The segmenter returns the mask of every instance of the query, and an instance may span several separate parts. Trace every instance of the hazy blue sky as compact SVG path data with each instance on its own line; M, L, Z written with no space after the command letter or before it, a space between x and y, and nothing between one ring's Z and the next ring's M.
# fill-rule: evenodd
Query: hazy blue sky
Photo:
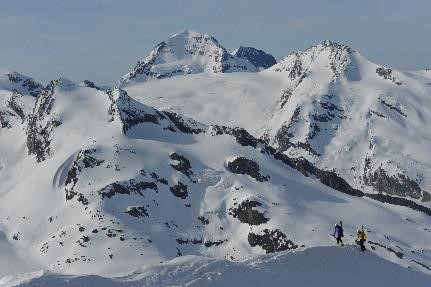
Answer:
M194 0L180 1L159 0L155 1L111 0L0 0L0 65L31 76L45 84L50 80L62 76L78 82L88 78L99 84L112 85L120 76L130 70L138 60L146 56L155 45L177 32L188 29L212 34L229 51L240 45L251 46L265 50L279 59L296 50L303 49L327 39L347 44L375 62L404 69L419 69L431 66L431 0L368 0L272 1L268 0L254 1L216 0L212 1Z

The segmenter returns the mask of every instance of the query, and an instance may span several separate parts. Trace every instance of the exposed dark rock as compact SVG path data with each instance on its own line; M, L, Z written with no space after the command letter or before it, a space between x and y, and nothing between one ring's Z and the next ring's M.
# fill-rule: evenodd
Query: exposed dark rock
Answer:
M281 153L276 153L273 158L280 160L284 163L297 170L307 177L311 175L315 176L321 183L330 187L336 190L350 195L362 197L365 194L359 190L352 188L345 180L338 176L335 172L322 170L316 167L309 161L303 158L290 158L286 155Z
M232 161L228 162L228 163L227 167L230 172L237 174L243 174L248 175L260 182L268 181L269 177L270 176L263 176L260 174L260 170L259 165L255 162L251 160L244 157L237 157Z
M123 131L125 134L133 127L139 124L144 123L151 123L155 124L160 125L160 121L166 118L162 113L158 111L145 106L128 96L126 92L122 90L118 90L119 96L117 102L116 102L120 117L123 124ZM114 100L113 91L109 90L106 92L111 99ZM142 109L138 108L142 106Z
M396 176L388 176L384 170L380 167L373 172L369 171L364 171L364 182L368 185L372 186L376 191L383 193L405 197L407 196L415 199L419 199L422 195L422 191L419 185L414 181L409 178L403 174L399 174Z
M192 121L188 121L184 120L184 118L177 114L172 112L164 112L164 113L170 120L178 130L184 133L191 134L199 134L204 132L205 130L201 128L203 127L198 126L196 122Z
M382 118L386 118L386 116L385 116L381 113L377 111L371 110L369 110L369 114L370 116L373 115L377 115L377 116Z
M308 139L310 140L316 137L319 132L321 131L319 125L315 123L310 123L310 127L308 135Z
M201 224L205 225L209 224L209 220L203 216L199 216L198 219L203 223Z
M383 194L366 194L366 196L375 200L385 203L387 203L395 205L404 206L424 213L430 216L431 216L431 209L422 205L416 203L408 199L399 197L395 197Z
M205 241L204 244L205 247L217 246L221 244L223 244L223 243L228 241L226 238L225 240L213 241Z
M335 118L335 114L331 113L332 112L328 112L324 114L313 114L312 116L313 120L320 122L328 122Z
M287 236L278 229L274 230L265 229L260 234L256 234L252 232L248 234L248 241L251 247L260 246L265 250L267 254L286 250L299 248L297 244L296 246L292 241L287 238Z
M27 78L18 73L14 72L6 74L8 78L9 81L15 83L15 84L19 84L23 87L28 91L30 95L36 97L39 93L43 87L32 79L31 78Z
M261 202L255 201L246 200L237 206L229 209L229 214L236 218L238 218L242 223L246 223L250 225L259 225L265 223L269 221L269 219L265 217L263 213L261 213L255 209L255 207L262 206Z
M401 109L395 106L388 103L382 99L379 99L379 100L382 104L390 109L395 111L401 115L405 117L407 117L407 115L401 111Z
M189 177L193 174L191 167L190 161L182 155L180 155L174 152L170 154L170 158L173 160L178 161L178 163L176 164L170 164L170 166L174 168L176 170L184 174Z
M334 104L335 103L329 102L325 102L319 101L320 106L324 109L326 110L333 111L337 111L342 112L345 111Z
M293 92L293 89L287 88L289 89L284 90L284 91L280 99L280 109L282 109L288 101L290 98Z
M205 247L210 247L215 245L217 246L223 243L229 241L226 239L227 240L211 241L205 241L205 242L201 239L188 239L178 238L177 237L176 242L181 245L188 244L204 244Z
M156 55L161 52L166 45L166 43L165 42L161 42L156 47L155 46L154 53L150 55L152 56L147 58L143 61L139 61L132 71L129 73L128 78L127 80L131 80L140 75L145 75L151 77L159 78L161 76L163 79L163 75L155 74L155 73L151 71L151 68L157 58Z
M168 185L168 181L164 178L158 175L154 172L151 172L150 176L157 182L159 182L165 185Z
M303 73L302 62L300 59L300 55L299 53L295 53L295 61L293 65L290 70L289 74L289 78L293 80L296 78L299 78L302 74Z
M84 80L83 84L87 87L96 89L97 90L102 91L103 89L95 85L94 82L88 80Z
M426 269L431 271L431 267L430 267L423 263L412 259L412 261Z
M55 114L51 114L55 99L54 100L55 87L60 83L61 79L49 82L51 83L39 93L37 99L35 107L32 114L29 116L27 132L27 146L29 155L34 154L38 162L45 160L50 154L50 150L51 134L54 128L60 125L61 121L57 119Z
M261 50L256 49L251 47L246 47L240 46L234 53L235 56L246 59L247 60L252 63L255 67L260 68L266 69L276 64L276 60L272 55L268 54Z
M7 102L7 107L9 107L14 114L20 118L22 123L24 122L27 117L28 116L24 113L22 105L19 103L19 99L24 96L18 93L19 92L14 91L11 97Z
M123 182L119 182L117 181L108 185L97 192L102 196L102 199L106 198L110 198L118 194L126 194L130 195L132 193L138 194L144 197L143 191L147 189L151 189L158 192L157 186L154 182L138 181L133 179Z
M115 90L107 90L106 93L111 102L111 106L108 112L111 118L110 121L114 120L117 112L123 125L123 133L125 134L132 128L140 124L151 123L159 126L164 130L168 130L172 132L176 132L179 131L184 133L195 134L201 133L205 131L205 126L191 119L187 119L184 117L172 112L162 112L142 104L128 96L124 90L119 89Z
M190 243L193 244L201 244L204 242L200 239L186 239L178 238L177 237L176 242L181 245Z
M84 205L88 205L88 200L82 193L78 193L75 189L75 187L78 181L78 175L86 168L93 168L101 165L105 160L100 160L92 156L96 151L96 149L83 149L78 152L76 157L69 171L64 183L65 187L66 200L72 200L76 194L78 197L78 201Z
M147 211L144 206L135 206L133 207L129 207L126 212L127 213L132 216L135 217L147 217L149 216Z
M402 252L393 250L391 247L388 247L382 244L376 242L370 241L368 241L368 243L374 245L379 246L383 248L384 248L390 252L394 253L399 259L403 259L404 255Z
M184 199L187 198L188 194L187 185L184 184L180 182L174 186L170 187L171 192L177 197Z
M245 146L250 146L256 148L260 148L261 153L271 154L275 154L275 149L268 145L267 145L265 141L261 139L257 139L250 134L244 129L239 127L233 128L217 125L211 125L211 133L213 136L224 135L229 135L233 136L240 145Z
M232 71L248 70L253 65L247 64L246 60L234 56L229 53L211 36L205 34L197 35L191 35L189 34L186 41L181 53L186 57L200 57L204 56L212 59L213 65L205 68L210 70L214 73L224 73ZM200 67L196 69L193 65L182 65L174 67L170 69L152 69L157 63L157 59L164 58L165 53L171 54L177 50L177 47L173 47L171 41L169 40L158 44L148 56L143 60L138 62L131 72L126 75L120 80L120 84L126 83L136 78L141 78L146 79L151 78L162 79L172 77L177 75L181 75L200 72L202 68ZM183 33L190 33L186 31L180 34L173 37L182 37Z
M377 69L376 67L376 73L380 76L384 78L386 80L390 80L396 84L399 85L401 85L401 82L397 81L397 79L393 76L392 69L382 67L378 67Z
M294 112L292 116L288 125L284 124L281 127L277 132L275 136L275 140L278 152L283 152L291 148L300 148L309 152L313 155L319 156L319 153L314 150L311 146L309 142L299 142L295 143L290 141L290 137L294 137L294 124L299 121L300 111L300 107L297 107ZM319 126L315 123L311 123L310 128L309 137L310 139L317 135L320 130ZM312 116L318 117L323 116L327 116L326 114L322 115L316 114Z

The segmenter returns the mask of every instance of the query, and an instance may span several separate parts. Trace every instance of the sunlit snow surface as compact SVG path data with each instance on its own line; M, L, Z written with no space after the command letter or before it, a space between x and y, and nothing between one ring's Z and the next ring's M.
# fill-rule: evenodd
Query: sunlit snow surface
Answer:
M362 178L366 158L370 158L370 170L382 167L390 175L402 172L417 181L425 191L431 182L430 169L430 79L428 71L414 72L392 71L390 79L376 74L377 65L346 49L332 50L329 41L304 52L290 55L272 68L258 73L213 73L202 68L197 74L179 75L164 79L136 78L121 85L125 91L117 89L107 92L75 84L65 79L54 80L37 99L23 83L30 78L5 70L0 72L0 121L0 274L3 285L59 286L73 282L74 286L104 285L109 286L176 286L225 286L237 281L237 286L252 283L257 286L272 282L296 286L321 284L382 286L390 283L426 286L431 272L431 216L409 208L381 203L368 198L353 197L325 186L312 177L305 177L266 152L264 144L248 145L212 125L241 126L257 138L263 137L276 148L282 148L277 132L285 126L294 145L307 140L317 155L297 146L290 146L284 152L292 157L304 157L324 170L334 170L354 187L367 192L375 192ZM259 245L251 247L249 234L263 234L266 230L278 230L301 249L270 255ZM343 220L346 244L353 244L356 229L364 225L368 234L367 253L361 254L356 247L335 248L332 235L334 223ZM228 164L237 158L246 158L258 165L262 180L229 171ZM241 222L232 211L247 200L260 203L252 209L266 219L264 223ZM319 123L320 132L310 139L310 125L315 118L322 118L332 103L337 114L329 121ZM182 67L184 54L174 53L175 59L162 58ZM184 158L190 163L178 168L180 161L173 157ZM427 207L431 204L416 198L410 199ZM161 65L165 73L171 69L162 62L155 62ZM73 277L78 274L98 274L88 277ZM35 140L39 149L29 152ZM203 59L186 56L198 64ZM15 82L7 74L19 75ZM130 276L126 274L144 265ZM33 271L37 273L12 276Z

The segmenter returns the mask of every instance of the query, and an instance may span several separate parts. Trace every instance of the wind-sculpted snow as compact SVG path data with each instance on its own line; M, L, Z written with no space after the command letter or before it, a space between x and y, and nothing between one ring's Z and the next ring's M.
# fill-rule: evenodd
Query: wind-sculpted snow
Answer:
M59 287L72 285L77 287L92 286L124 287L129 286L252 286L267 286L269 282L276 286L365 286L375 287L384 286L428 286L431 276L405 269L372 254L362 254L352 246L343 248L331 247L321 247L291 252L283 252L273 255L265 255L257 256L235 262L194 256L187 256L175 259L162 264L146 265L125 276L113 278L109 278L92 275L71 276L45 272L38 272L2 278L0 282L4 287L21 286L34 286ZM368 274L359 278L358 278L358 274Z

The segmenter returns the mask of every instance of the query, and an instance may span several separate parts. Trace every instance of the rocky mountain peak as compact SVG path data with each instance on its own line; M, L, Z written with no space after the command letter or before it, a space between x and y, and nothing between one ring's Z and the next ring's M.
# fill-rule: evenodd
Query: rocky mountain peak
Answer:
M333 80L337 79L347 68L351 61L351 54L355 51L345 45L336 43L326 39L325 41L317 45L311 47L303 51L299 51L291 54L286 57L271 69L278 72L288 72L291 80L300 79L300 82L310 70L319 71L326 74L325 69L330 68L332 81Z
M252 47L248 47L240 46L239 48L235 50L232 54L237 57L245 59L251 62L256 68L261 69L266 69L272 66L277 62L275 58L271 55L261 50Z
M134 68L120 79L119 84L123 85L131 81L143 82L152 79L159 79L168 78L179 75L193 74L205 72L210 73L251 72L257 71L256 67L247 60L229 54L225 48L221 46L215 38L207 34L187 30L172 36L167 40L160 43L154 48L146 58L138 62Z
M33 79L29 77L23 75L17 72L6 69L0 68L0 90L16 91L17 92L24 95L36 96L42 90L42 85L38 83Z

